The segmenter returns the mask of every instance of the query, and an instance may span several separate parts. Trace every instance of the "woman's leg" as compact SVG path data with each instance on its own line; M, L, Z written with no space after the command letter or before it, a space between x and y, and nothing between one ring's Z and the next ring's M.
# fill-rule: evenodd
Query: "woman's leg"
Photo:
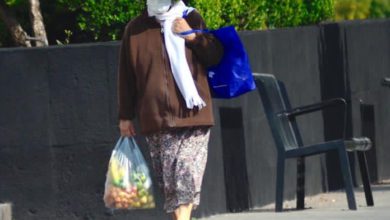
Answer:
M190 220L191 216L191 213L193 208L193 204L187 204L185 205L180 205L174 212L174 220Z

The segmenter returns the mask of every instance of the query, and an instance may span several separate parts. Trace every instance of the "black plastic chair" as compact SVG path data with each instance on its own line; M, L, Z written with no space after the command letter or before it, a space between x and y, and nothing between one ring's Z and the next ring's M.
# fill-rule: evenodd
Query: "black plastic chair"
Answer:
M300 115L324 109L324 108L342 104L346 109L346 103L344 99L340 98L326 101L315 104L292 109L284 85L273 76L275 75L254 73L255 81L263 103L265 113L269 123L277 149L277 169L276 200L275 211L280 213L283 209L284 176L285 164L285 160L291 158L298 158L297 193L297 209L304 209L304 198L305 194L304 189L304 158L308 156L324 153L331 151L337 151L339 156L341 169L346 191L349 210L357 210L353 187L350 168L347 151L358 151L359 165L365 192L366 200L368 206L373 206L373 200L366 160L364 152L372 147L371 140L365 137L357 138L353 138L349 140L339 139L308 146L304 146L302 140L295 118Z

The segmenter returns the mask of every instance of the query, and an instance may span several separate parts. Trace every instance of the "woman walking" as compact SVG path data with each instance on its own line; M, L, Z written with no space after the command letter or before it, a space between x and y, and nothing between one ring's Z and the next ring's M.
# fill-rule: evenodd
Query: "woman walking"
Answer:
M118 80L119 126L122 136L132 136L136 134L132 121L137 116L141 129L140 133L145 136L149 147L153 168L157 178L158 184L164 192L165 200L164 208L167 213L172 213L175 220L189 220L192 212L199 204L202 180L206 164L210 129L214 122L212 108L212 102L207 80L207 67L218 63L223 53L222 47L216 38L209 34L203 33L192 33L182 37L178 33L186 32L195 29L205 29L205 24L199 13L192 8L186 6L183 1L167 0L147 0L147 9L139 16L129 22L125 29L120 50Z

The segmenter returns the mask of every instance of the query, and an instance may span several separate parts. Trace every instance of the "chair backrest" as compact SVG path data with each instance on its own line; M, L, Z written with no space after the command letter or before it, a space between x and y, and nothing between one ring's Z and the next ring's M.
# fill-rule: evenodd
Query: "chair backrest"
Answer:
M274 75L270 74L266 74L254 73L254 77L264 108L272 133L274 139L277 147L279 151L283 151L296 148L298 147L297 135L296 133L297 129L296 124L291 123L291 121L282 113L291 108L283 83L277 80Z

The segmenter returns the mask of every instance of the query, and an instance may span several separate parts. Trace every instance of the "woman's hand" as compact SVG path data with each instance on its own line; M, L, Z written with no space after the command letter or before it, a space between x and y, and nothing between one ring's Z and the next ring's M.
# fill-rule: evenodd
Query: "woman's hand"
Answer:
M192 29L184 18L176 18L173 23L172 30L174 33L179 34L179 33L187 31L192 30ZM196 35L197 34L193 33L188 35L183 36L187 41L191 41L195 39Z
M123 120L121 119L119 123L119 125L121 136L126 137L132 137L136 135L135 130L133 124L131 120Z

